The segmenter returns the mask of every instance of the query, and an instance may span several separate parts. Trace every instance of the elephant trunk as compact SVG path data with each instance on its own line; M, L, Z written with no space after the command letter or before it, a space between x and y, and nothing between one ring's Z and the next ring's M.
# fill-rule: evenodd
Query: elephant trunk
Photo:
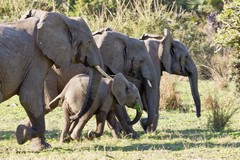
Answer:
M190 73L188 77L189 79L191 90L192 95L195 103L196 109L196 116L199 117L201 116L201 105L200 98L198 90L198 75L196 66L193 62L193 65L190 66L192 66L190 70L190 67L189 70L187 67L188 72L190 71Z
M92 68L90 71L90 79L89 79L87 91L86 96L84 100L83 106L82 107L80 111L76 114L72 116L70 116L71 121L72 120L75 120L81 117L88 111L94 100L96 96L98 89L99 86L102 78L102 74L96 69L98 68Z
M157 79L155 71L151 62L148 63L150 64L143 66L143 67L141 71L142 76L144 80L143 85L144 83L144 94L141 96L145 96L142 98L145 99L146 104L143 105L147 105L143 108L146 109L148 115L147 118L145 118L141 119L141 124L144 130L148 132L153 132L154 130L150 127L156 120L156 116L154 115L158 114L155 112L158 111L157 108L157 87Z
M131 121L128 121L128 125L133 125L139 121L142 115L143 111L141 110L143 110L143 106L141 102L139 103L138 103L132 108L136 109L136 114L135 118Z
M148 116L146 124L146 126L148 126L152 125L154 120L156 109L157 106L156 105L157 100L155 99L157 99L156 96L156 85L154 85L151 87L147 84L145 88L146 90L146 95L144 95L148 97L146 97L147 103L147 112Z

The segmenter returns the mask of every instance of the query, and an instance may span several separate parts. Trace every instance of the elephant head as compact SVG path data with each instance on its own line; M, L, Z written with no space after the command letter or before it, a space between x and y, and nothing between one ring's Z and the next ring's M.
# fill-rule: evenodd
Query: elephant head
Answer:
M110 72L114 74L123 73L125 77L132 77L138 79L142 81L142 85L146 92L147 104L145 110L147 110L148 116L147 120L145 122L144 127L146 128L152 124L154 119L155 112L157 100L156 92L157 85L156 74L153 65L143 41L133 38L127 36L127 35L114 31L104 31L95 33L98 33L93 36L99 48L102 55L105 67Z
M141 118L143 106L142 104L141 97L137 88L134 84L130 82L120 73L119 73L114 77L112 85L112 92L114 96L116 99L117 103L123 106L124 105L131 108L136 109L136 116L133 121L127 123L130 125L132 125L138 122L139 119Z
M81 18L69 18L61 14L52 12L48 12L39 10L31 10L26 13L21 19L34 17L39 18L39 22L37 26L38 32L38 41L39 47L42 51L45 56L46 56L54 62L56 66L63 67L68 66L72 62L77 63L81 63L92 68L91 73L90 71L91 76L88 87L87 93L82 110L78 114L80 118L84 113L86 113L91 105L95 97L103 74L105 76L109 76L100 68L103 68L103 62L102 57L96 44L91 33L90 29L85 21ZM66 57L66 53L71 56Z
M201 117L201 104L198 89L198 75L196 66L189 53L188 50L183 43L177 40L173 40L172 36L168 30L165 30L165 35L161 36L153 34L145 34L140 37L140 39L147 41L145 43L151 56L152 57L157 54L160 61L160 72L165 71L171 74L181 75L184 76L188 76L190 84L192 95L195 103L196 109L196 113L197 117ZM157 53L151 53L153 52L159 52Z

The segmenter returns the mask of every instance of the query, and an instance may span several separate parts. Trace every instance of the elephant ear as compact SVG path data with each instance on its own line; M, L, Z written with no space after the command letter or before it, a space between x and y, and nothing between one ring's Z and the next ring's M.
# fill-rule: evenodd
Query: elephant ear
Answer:
M40 20L37 26L38 31L37 40L40 49L42 50L43 54L53 61L56 64L61 67L69 64L76 54L77 49L73 52L74 34L71 33L75 30L72 28L76 28L77 22L68 18L65 16L59 13L50 12L46 12L41 15Z
M115 74L119 73L123 71L127 60L128 53L128 49L129 47L127 45L129 41L129 37L126 35L118 32L112 31L107 31L109 32L104 32L103 34L98 36L94 36L94 38L99 48L104 61L104 65L106 66Z
M127 92L128 88L127 86L128 82L125 77L124 77L122 73L118 73L114 78L112 85L112 92L118 103L118 104L123 105L125 104L127 97Z
M164 31L164 35L165 37L161 40L162 44L162 45L159 46L159 56L162 62L164 67L168 73L171 73L171 50L173 39L169 31L170 30L165 29Z

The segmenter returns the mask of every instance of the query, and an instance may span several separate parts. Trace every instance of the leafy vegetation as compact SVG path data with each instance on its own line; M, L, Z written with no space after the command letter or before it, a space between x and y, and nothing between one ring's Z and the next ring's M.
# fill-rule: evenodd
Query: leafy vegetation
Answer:
M224 9L222 13L218 17L220 22L222 23L222 27L218 29L218 32L215 37L215 41L225 47L232 47L229 49L232 53L233 58L232 63L231 78L235 81L236 85L236 89L239 93L240 91L240 64L240 35L240 1L238 0L234 0L230 3L228 3L224 5Z

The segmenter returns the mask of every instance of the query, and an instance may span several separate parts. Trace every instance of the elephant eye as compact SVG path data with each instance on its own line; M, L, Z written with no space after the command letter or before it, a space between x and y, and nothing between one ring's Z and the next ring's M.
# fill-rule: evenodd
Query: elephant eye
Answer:
M144 60L140 60L139 63L142 64L144 63Z
M68 36L68 38L71 45L73 44L73 38L72 34L70 30L68 30L68 34L67 32Z
M126 94L128 94L129 90L128 86L126 86L125 91Z

